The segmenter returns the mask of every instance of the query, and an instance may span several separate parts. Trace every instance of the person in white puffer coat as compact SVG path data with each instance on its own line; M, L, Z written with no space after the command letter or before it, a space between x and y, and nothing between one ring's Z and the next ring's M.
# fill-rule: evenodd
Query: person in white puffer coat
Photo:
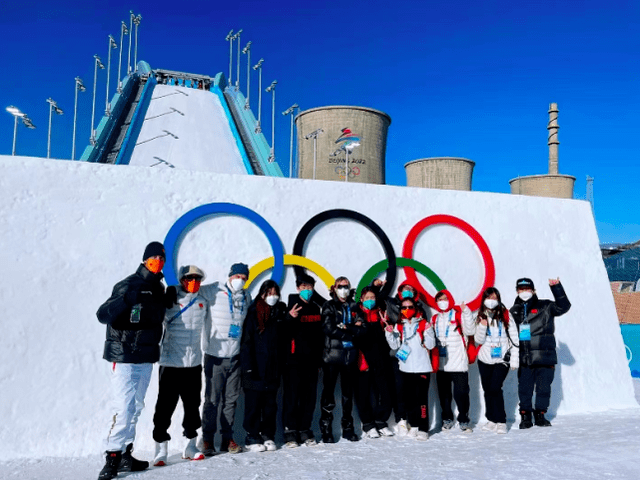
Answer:
M220 452L241 453L241 447L233 440L233 429L235 413L241 385L240 356L240 348L243 325L252 299L249 293L243 289L249 275L249 267L243 263L236 263L231 266L228 280L203 286L201 292L209 302L212 322L205 330L204 364L205 378L205 394L202 419L203 451L206 456L215 454L214 443L219 414L222 440L220 448Z
M468 378L469 360L467 349L469 336L473 336L475 332L475 326L472 314L463 302L460 307L456 306L452 294L447 290L441 290L435 297L437 314L432 317L432 325L435 331L436 339L436 348L433 352L432 360L434 365L438 365L436 379L441 408L442 430L450 430L455 424L451 400L455 400L458 411L457 419L461 430L467 433L471 433L472 429L470 425L469 410L470 405L469 396L470 391Z
M180 285L175 287L175 303L166 310L159 363L159 391L153 420L154 424L153 437L156 443L154 466L165 466L167 461L169 435L168 429L179 398L182 399L184 409L183 432L188 441L183 453L184 459L203 460L205 456L196 448L197 430L201 425L199 411L201 395L202 355L203 334L206 325L210 325L211 321L208 302L199 292L200 284L205 275L203 271L194 265L189 265L181 268L179 273Z
M505 405L502 387L510 369L517 370L519 366L519 356L518 333L517 325L510 317L508 309L502 304L499 291L493 287L489 287L483 293L481 305L475 320L476 325L475 340L476 344L481 345L478 355L478 366L484 395L487 423L483 426L483 430L492 431L501 434L507 434Z
M397 350L396 357L399 363L399 370L402 377L403 391L397 393L403 396L406 407L408 421L411 427L408 435L421 440L427 440L429 428L428 403L428 396L430 377L432 371L431 356L429 350L434 348L436 343L433 329L428 321L422 317L421 311L412 298L405 298L401 301L400 308L399 322L394 325L387 323L385 330L385 335L387 342L392 350Z

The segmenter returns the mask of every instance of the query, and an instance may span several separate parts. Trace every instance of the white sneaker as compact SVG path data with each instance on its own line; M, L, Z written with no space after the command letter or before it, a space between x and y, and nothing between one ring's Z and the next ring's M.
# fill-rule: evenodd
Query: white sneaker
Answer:
M204 460L204 454L196 447L196 443L197 439L195 438L190 439L185 447L182 457L183 459L200 460Z
M267 452L268 451L276 451L277 448L275 442L272 440L268 440L264 442L264 446Z
M264 452L266 449L265 445L261 444L249 444L251 445L246 445L246 449L250 452Z
M473 432L473 430L470 423L468 422L459 422L459 426L461 431L464 433L465 433L469 434Z
M407 424L407 420L403 419L396 423L395 429L398 436L402 437L407 435L409 431L408 425Z
M418 435L419 430L418 427L414 427L410 428L407 434L408 437L416 438Z
M310 438L306 440L305 439L304 445L308 447L312 447L317 445L317 440L316 442L315 438Z
M386 437L390 437L395 435L393 431L388 427L385 427L379 430L380 435Z
M161 443L155 442L155 454L154 458L153 465L158 467L167 465L168 449L168 441L166 441Z
M429 436L428 432L420 431L417 432L416 440L423 441L424 441L428 440Z
M487 422L484 426L483 424L482 430L485 431L495 432L497 424L493 422L489 421L487 421Z
M372 428L363 435L365 436L363 437L372 439L376 438L380 438L380 434L378 432L376 428Z
M299 445L295 440L291 440L293 441L286 442L284 446L287 448L294 448L299 447Z
M504 423L500 423L496 424L496 430L495 430L497 434L507 434L507 425Z

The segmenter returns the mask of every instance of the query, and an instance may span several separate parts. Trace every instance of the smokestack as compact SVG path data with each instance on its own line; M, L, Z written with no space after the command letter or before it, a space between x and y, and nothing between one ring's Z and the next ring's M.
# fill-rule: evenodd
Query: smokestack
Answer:
M558 175L558 147L559 143L558 138L558 133L559 127L557 122L558 116L558 108L557 103L551 103L549 109L549 120L547 128L548 132L549 160L548 175Z

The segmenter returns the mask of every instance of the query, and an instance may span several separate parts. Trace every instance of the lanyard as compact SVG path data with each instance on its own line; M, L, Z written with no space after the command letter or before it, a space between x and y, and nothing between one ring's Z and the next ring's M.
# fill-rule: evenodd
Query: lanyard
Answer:
M345 317L345 311L343 307L342 309L343 324L350 324L351 322L351 314L350 305L347 304L346 320Z
M187 310L196 302L197 298L197 296L195 296L188 305L187 305L182 309L167 322L168 323L170 323L185 312Z
M234 305L232 297L232 293L228 286L226 285L225 285L228 294L228 298L230 313L233 319L233 309ZM241 309L240 312L241 316L244 310L244 301ZM243 298L244 296L244 291L243 293Z
M502 322L497 321L499 329L498 337L501 337L502 335ZM489 324L487 326L487 331L486 335L490 337L491 337L491 332Z
M406 331L407 326L411 326L412 325L408 322L403 324L403 334L404 338L403 343L406 343L414 337L415 337L418 331L419 327L419 321L416 325L416 327L412 334L413 335L407 336Z
M449 315L449 319L447 323L447 327L445 333L445 341L447 337L448 338L451 322L451 321L454 311L455 310L451 309ZM437 321L435 322L436 330L436 337L438 337L439 339L438 326L439 322Z

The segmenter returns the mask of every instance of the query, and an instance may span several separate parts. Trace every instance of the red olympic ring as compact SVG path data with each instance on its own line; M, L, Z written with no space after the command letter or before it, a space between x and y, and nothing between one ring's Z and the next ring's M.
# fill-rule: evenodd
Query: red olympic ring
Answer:
M482 237L471 225L456 217L448 215L435 215L425 218L420 221L411 229L404 242L402 256L405 258L413 258L413 249L418 236L426 229L431 226L439 224L445 224L459 228L472 239L480 251L484 263L485 269L484 282L479 294L471 301L467 303L470 310L476 310L480 307L482 294L486 288L493 286L495 279L495 265L490 251L488 246ZM425 296L429 305L434 308L436 307L435 299L422 286L418 280L414 269L410 267L403 267L407 280L418 287L419 291Z

